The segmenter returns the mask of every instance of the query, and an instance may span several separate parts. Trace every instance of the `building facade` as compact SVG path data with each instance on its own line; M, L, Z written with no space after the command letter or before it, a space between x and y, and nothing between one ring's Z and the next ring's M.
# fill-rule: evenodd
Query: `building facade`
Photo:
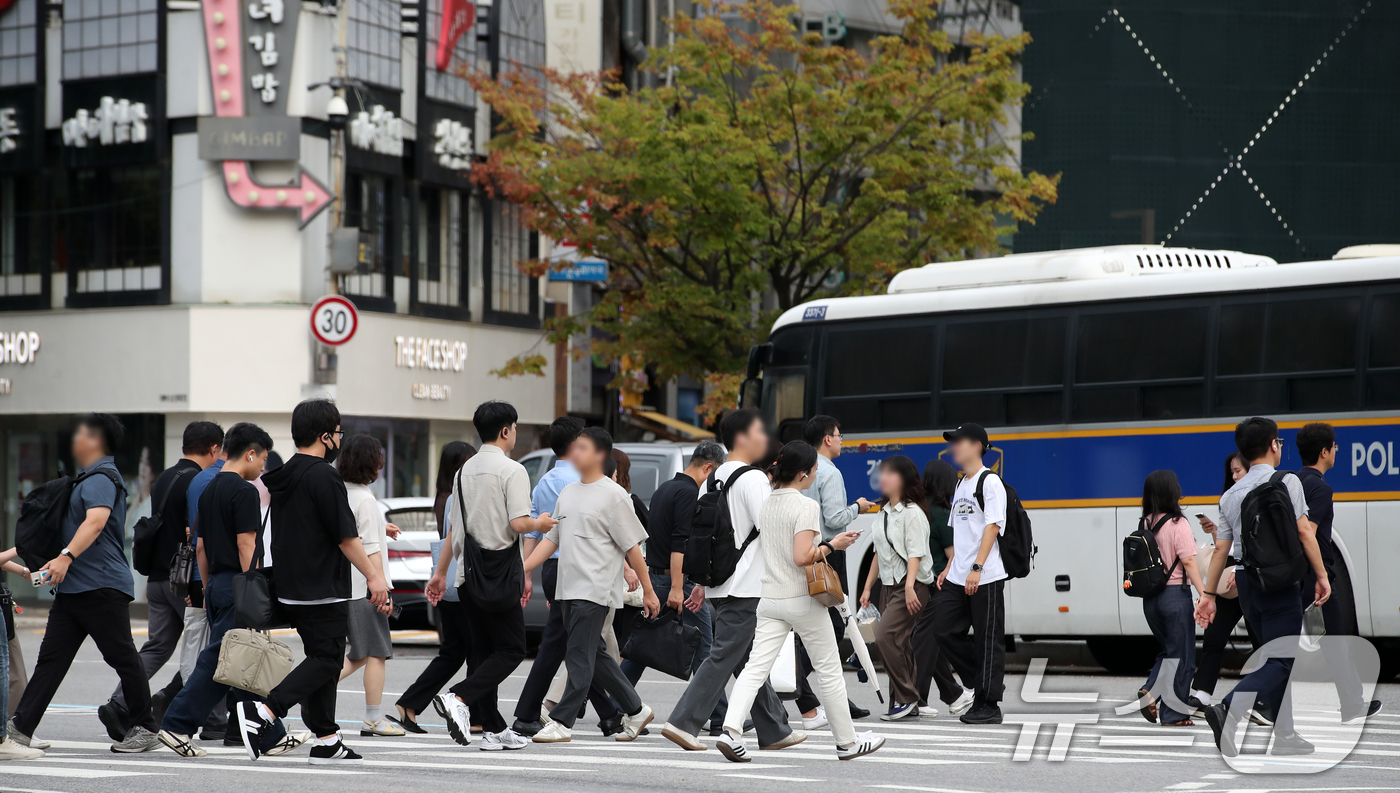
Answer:
M521 411L523 452L532 448L557 409L552 358L544 377L497 378L489 372L541 343L542 280L522 274L516 262L538 256L539 242L514 211L469 181L490 134L490 117L463 74L544 62L545 32L542 0L503 0L475 5L448 0L342 0L345 5L294 0L16 0L0 11L0 443L0 483L8 532L28 489L71 468L65 438L75 416L95 410L119 414L130 432L117 461L131 488L129 522L147 513L151 478L180 455L181 431L190 420L255 421L270 431L282 456L291 454L290 410L303 397L333 396L345 417L345 429L379 436L389 456L378 486L383 496L432 496L438 449L451 440L477 441L469 417L486 398L507 399ZM310 305L327 292L344 295L358 307L358 330L344 346L325 347L312 336ZM327 115L338 93L348 111L339 119Z

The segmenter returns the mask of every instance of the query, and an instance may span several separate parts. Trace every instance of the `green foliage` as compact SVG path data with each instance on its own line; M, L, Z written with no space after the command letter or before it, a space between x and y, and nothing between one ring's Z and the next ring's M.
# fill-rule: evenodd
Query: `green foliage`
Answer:
M939 28L934 0L890 0L889 11L904 22L902 35L877 38L868 57L801 32L792 23L797 10L761 0L731 5L703 1L695 16L672 19L676 43L654 51L646 64L662 85L629 93L611 75L548 75L543 87L517 74L472 79L504 123L491 142L489 161L473 173L480 184L520 206L529 225L549 238L574 242L585 255L610 262L611 290L591 312L550 322L551 338L559 341L592 325L609 337L595 342L595 353L654 367L662 380L683 372L696 377L741 371L749 347L764 338L777 312L824 295L880 292L895 272L928 262L999 252L997 221L1031 222L1042 205L1055 199L1057 178L1021 173L998 130L1007 108L1020 102L1029 88L1017 78L1016 60L1030 38L971 37L956 49ZM542 273L548 261L522 265Z

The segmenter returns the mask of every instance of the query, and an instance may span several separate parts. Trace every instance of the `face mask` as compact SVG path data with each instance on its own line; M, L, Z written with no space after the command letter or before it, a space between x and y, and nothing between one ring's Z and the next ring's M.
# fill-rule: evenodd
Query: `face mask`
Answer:
M334 463L334 462L338 456L340 449L338 445L334 447L327 446L324 458L327 463ZM323 443L325 443L324 436L323 438Z

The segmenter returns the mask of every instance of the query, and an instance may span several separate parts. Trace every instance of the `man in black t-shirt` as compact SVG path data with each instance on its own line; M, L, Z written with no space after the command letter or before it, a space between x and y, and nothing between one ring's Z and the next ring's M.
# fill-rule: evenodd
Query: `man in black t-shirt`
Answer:
M152 486L150 502L154 511L162 506L160 531L156 538L152 564L146 586L146 598L148 606L148 636L139 653L147 679L155 674L174 654L183 631L185 606L184 598L176 596L169 583L170 564L179 546L186 539L188 527L186 489L193 476L213 462L220 452L224 433L219 425L207 420L189 423L183 432L182 458L159 475ZM116 741L131 727L123 692L119 684L108 702L98 708L99 718ZM159 720L164 709L163 691L152 693L152 708Z
M352 564L366 577L370 602L379 607L388 601L388 584L364 552L342 477L330 463L338 456L342 436L339 411L330 400L316 399L300 402L292 413L291 434L298 451L279 468L262 476L271 496L271 548L273 589L281 607L302 641L306 658L268 695L266 703L240 702L235 710L249 756L255 761L260 754L261 736L294 705L301 704L301 719L319 740L312 748L310 762L317 765L361 764L362 758L340 741L335 714L336 690L346 650L351 585L349 571Z
M251 482L261 474L272 445L271 437L255 424L239 423L230 428L224 445L229 460L203 491L198 502L197 558L204 587L204 600L210 632L209 643L202 651L190 678L172 701L162 720L159 740L183 757L205 756L205 750L193 743L192 736L213 708L226 697L234 703L256 698L253 694L213 681L224 634L237 626L234 612L233 577L255 565L261 528L260 495ZM280 723L261 734L260 753L283 754L311 738L309 732L290 736Z
M1335 594L1337 583L1337 553L1332 540L1334 512L1332 488L1324 476L1335 464L1337 449L1335 431L1331 425L1315 421L1301 428L1294 439L1305 467L1298 471L1308 509L1308 519L1316 526L1316 537L1323 563ZM1343 721L1348 722L1373 715L1382 708L1379 700L1365 701L1361 683L1344 645L1337 642L1326 642L1323 647L1329 656L1329 664L1336 674L1335 682L1340 701ZM1350 625L1350 616L1340 597L1331 597L1321 605L1327 637L1353 635L1357 632ZM1309 606L1305 594L1314 592L1316 576L1310 569L1303 582L1304 607Z

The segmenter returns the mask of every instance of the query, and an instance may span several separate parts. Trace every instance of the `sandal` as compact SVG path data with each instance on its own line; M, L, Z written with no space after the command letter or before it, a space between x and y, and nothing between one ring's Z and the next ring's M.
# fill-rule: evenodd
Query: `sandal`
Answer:
M1139 694L1140 712L1147 721L1151 723L1158 723L1156 702L1151 696L1149 691L1144 689L1139 689Z
M398 716L386 714L386 718L402 727L406 732L414 734L425 734L428 732L416 722L416 720L408 716L405 711L402 716Z

